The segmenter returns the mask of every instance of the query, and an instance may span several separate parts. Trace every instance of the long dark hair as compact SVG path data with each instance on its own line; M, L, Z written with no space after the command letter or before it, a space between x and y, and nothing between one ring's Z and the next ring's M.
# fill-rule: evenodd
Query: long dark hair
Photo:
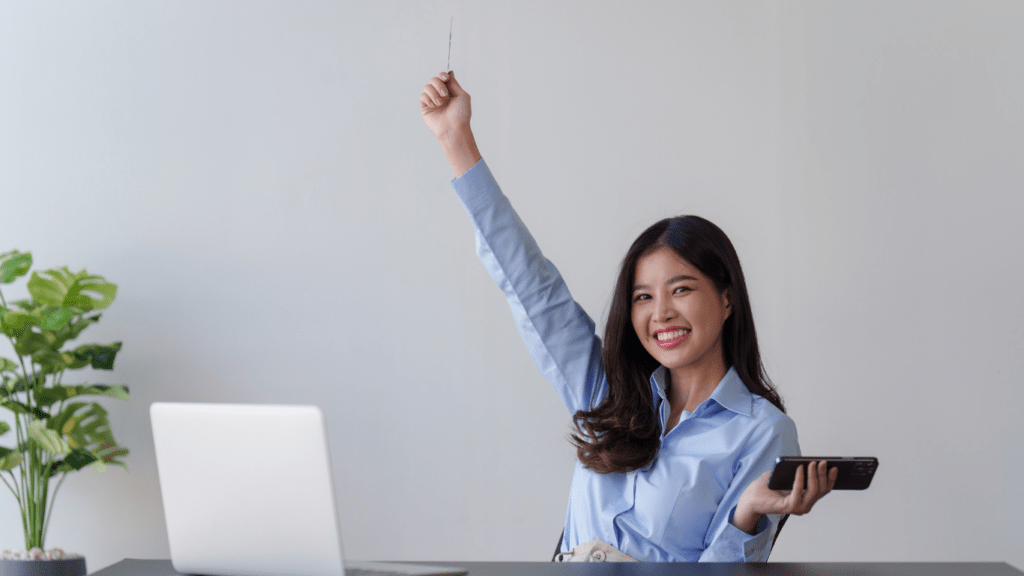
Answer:
M640 259L665 245L695 267L711 281L719 293L730 290L732 311L722 327L722 346L725 365L733 367L750 392L764 397L784 412L782 400L764 370L759 353L751 308L743 274L735 249L723 231L705 218L689 215L661 220L644 231L634 242L624 258L614 292L605 331L602 356L608 382L608 394L600 405L587 411L579 410L574 417L576 432L571 435L580 461L595 472L627 472L641 468L653 460L660 446L661 427L655 412L650 377L659 364L643 347L632 324L632 295L636 268Z

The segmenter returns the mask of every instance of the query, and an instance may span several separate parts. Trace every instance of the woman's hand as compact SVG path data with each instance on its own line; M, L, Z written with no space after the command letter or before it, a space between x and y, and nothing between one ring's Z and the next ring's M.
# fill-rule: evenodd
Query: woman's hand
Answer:
M456 176L460 176L475 164L481 157L476 145L470 126L471 107L469 94L464 91L455 78L453 72L442 72L427 83L419 98L421 114L426 124L441 144Z
M470 95L464 91L454 77L454 73L442 73L427 82L419 98L422 117L430 130L439 140L449 136L460 130L469 130L471 111Z
M753 533L760 516L764 514L789 514L802 515L808 513L816 502L832 490L838 475L838 469L827 470L827 462L823 461L812 462L807 465L808 472L807 487L804 489L804 466L798 467L791 490L774 491L768 488L770 472L766 472L750 484L740 497L732 522L738 528L748 533Z

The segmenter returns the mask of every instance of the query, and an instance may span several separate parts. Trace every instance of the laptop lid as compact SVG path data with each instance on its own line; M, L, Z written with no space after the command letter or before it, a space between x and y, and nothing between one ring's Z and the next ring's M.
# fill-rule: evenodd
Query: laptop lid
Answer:
M163 403L153 403L150 410L160 484L172 563L176 571L187 574L284 576L288 575L341 576L345 573L323 412L315 406Z

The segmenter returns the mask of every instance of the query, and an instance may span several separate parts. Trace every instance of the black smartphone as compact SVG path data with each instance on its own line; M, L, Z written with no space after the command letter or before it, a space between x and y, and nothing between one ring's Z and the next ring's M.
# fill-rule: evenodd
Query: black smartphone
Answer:
M878 466L878 460L874 457L852 457L785 456L777 458L775 467L769 480L769 488L773 490L787 490L792 489L797 468L811 462L826 460L829 472L832 468L838 468L838 475L834 489L839 490L862 490L868 488ZM807 485L807 469L804 469L805 489Z

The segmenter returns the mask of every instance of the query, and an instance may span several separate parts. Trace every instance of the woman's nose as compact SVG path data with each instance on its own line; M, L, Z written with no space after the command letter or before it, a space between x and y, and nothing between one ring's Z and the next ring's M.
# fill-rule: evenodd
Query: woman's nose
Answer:
M665 299L659 299L656 305L656 319L660 322L667 322L674 318L674 310L671 305L671 302Z

